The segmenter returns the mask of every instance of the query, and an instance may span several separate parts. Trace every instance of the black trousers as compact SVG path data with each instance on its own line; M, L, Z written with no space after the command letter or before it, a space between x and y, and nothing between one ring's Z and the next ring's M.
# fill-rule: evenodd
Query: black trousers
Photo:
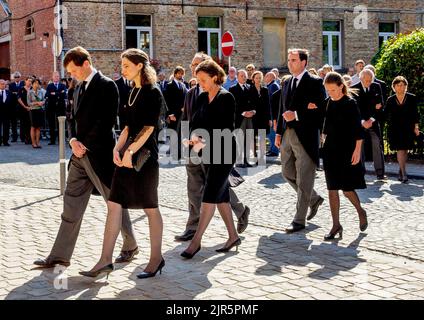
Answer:
M5 144L8 143L9 138L10 120L8 115L4 113L1 113L0 116L0 134L1 138L0 145L1 143Z
M55 143L56 141L58 126L58 122L57 117L61 116L65 116L65 108L47 108L46 113L49 129L50 139L50 143Z
M18 118L17 107L15 104L10 110L9 113L9 120L11 125L12 135L12 142L18 141L17 140L18 136L17 127Z

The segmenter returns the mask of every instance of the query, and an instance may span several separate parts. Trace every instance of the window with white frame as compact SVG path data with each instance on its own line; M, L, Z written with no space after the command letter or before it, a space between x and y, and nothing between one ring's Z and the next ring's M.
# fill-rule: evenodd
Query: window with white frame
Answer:
M221 58L221 22L219 17L198 17L198 51L202 51L214 58Z
M341 38L341 21L323 21L323 64L327 64L331 65L336 69L341 68L342 64L342 52L341 47L342 49Z
M146 52L151 59L153 57L152 24L150 15L126 15L126 48L137 48L142 50Z
M385 41L386 41L391 37L396 34L396 23L392 22L383 22L379 23L379 47L381 47Z

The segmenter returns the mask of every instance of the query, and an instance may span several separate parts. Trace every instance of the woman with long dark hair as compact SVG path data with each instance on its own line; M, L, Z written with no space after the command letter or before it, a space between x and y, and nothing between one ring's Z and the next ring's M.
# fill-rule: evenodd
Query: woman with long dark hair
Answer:
M100 273L109 273L113 271L112 256L117 237L121 229L122 215L122 208L135 209L144 209L149 221L149 225L151 249L149 262L142 273L136 276L141 279L155 276L157 272L162 270L165 264L161 251L163 226L161 215L158 206L158 192L159 172L157 130L161 108L165 102L161 92L156 83L156 72L150 64L148 55L140 49L128 49L121 55L122 67L122 75L134 84L128 99L127 115L128 123L122 131L113 152L113 159L116 166L109 198L107 203L108 211L104 237L102 254L98 262L91 271L80 273L87 276L96 276ZM140 170L136 171L133 167L133 159L141 150L150 152L150 156Z
M360 222L360 230L364 232L368 225L366 212L362 207L358 196L355 189L362 189L366 188L364 177L365 172L363 164L361 162L361 151L364 133L361 124L359 109L348 88L341 75L335 72L328 72L324 80L324 85L329 97L326 101L326 109L325 120L323 130L324 141L323 150L323 161L326 181L329 197L330 208L333 222L333 226L329 233L323 238L326 240L334 239L337 234L342 237L343 228L339 219L339 211L340 207L339 190L343 190L343 193L354 206L358 214Z

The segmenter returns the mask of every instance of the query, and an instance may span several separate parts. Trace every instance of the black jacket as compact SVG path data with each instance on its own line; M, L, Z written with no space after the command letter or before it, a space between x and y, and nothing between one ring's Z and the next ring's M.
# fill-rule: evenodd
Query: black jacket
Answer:
M256 112L255 116L253 118L254 129L267 129L269 132L269 120L271 119L270 110L270 100L268 90L268 88L261 86L259 94L255 86L251 86L249 91L251 104Z
M60 83L59 81L57 89L53 82L47 85L45 99L46 97L46 110L58 111L62 111L64 113L66 108L67 90L66 86L62 83Z
M235 127L236 128L240 128L240 126L242 122L244 117L242 115L243 112L248 111L255 110L255 108L251 103L251 95L250 90L251 86L247 84L245 84L246 89L244 91L238 83L231 87L230 86L229 92L234 96L236 104Z
M370 84L369 92L365 93L361 82L351 87L357 90L358 95L354 97L357 102L360 112L361 116L361 120L369 120L372 116L376 121L373 122L373 128L379 133L380 133L378 121L383 120L384 111L383 107L377 110L375 105L380 104L384 105L380 85L374 82Z
M182 113L182 110L184 103L185 96L187 92L187 90L184 84L180 82L180 87L178 87L177 83L173 80L167 84L166 90L164 94L166 102L168 109L168 115L174 114L178 121Z
M294 129L302 145L307 153L315 163L319 164L319 132L322 128L324 111L325 90L322 79L311 75L307 71L298 84L294 94L291 100L289 95L292 78L287 79L283 85L282 93L280 97L279 109L277 121L277 129L276 133L283 136L284 132L287 127ZM281 115L287 110L296 111L298 116L298 121L296 120L287 123ZM309 103L314 103L319 108L315 109L307 109Z
M107 186L111 186L112 177L115 166L113 162L113 149L115 145L115 136L113 128L115 123L119 102L119 96L118 89L114 81L104 76L98 72L93 78L90 83L84 94L80 98L81 82L76 88L74 95L73 115L71 125L71 138L75 138L82 143L88 148L87 155L94 170L102 182Z

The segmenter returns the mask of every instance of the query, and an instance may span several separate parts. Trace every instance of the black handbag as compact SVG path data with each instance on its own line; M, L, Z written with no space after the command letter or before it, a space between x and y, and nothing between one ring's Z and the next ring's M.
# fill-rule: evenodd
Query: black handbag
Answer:
M243 177L233 168L231 171L228 179L230 186L231 187L233 188L238 186L245 181Z
M132 165L135 171L139 172L144 164L145 164L150 157L151 155L151 151L145 147L141 147L139 150L132 155ZM120 152L121 159L122 159L126 151L133 141L132 138L129 138L123 147Z

